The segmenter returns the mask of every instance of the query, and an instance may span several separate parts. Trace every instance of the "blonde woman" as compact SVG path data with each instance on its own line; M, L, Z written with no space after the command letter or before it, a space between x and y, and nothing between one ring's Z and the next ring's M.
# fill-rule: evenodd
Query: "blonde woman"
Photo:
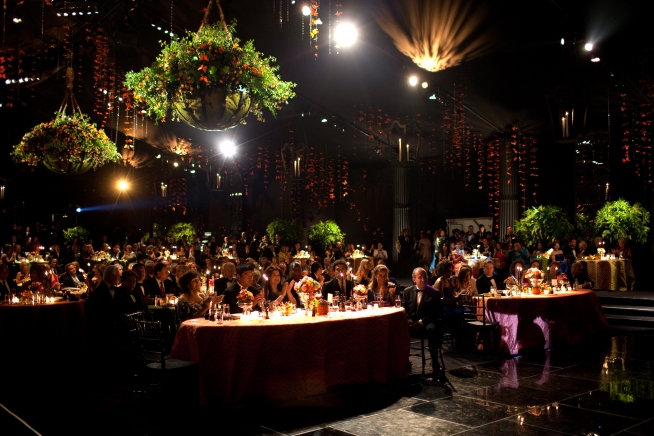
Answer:
M21 283L21 282L29 280L30 276L29 272L30 268L30 263L24 261L20 263L20 269L16 276L15 281L16 279L16 283Z
M356 279L358 283L366 286L370 283L371 277L371 265L369 260L364 258L360 261L359 267L356 273Z

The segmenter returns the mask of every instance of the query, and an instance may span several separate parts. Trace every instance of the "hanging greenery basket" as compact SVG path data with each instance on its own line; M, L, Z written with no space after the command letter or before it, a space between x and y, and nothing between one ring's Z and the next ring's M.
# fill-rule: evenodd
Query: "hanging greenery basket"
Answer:
M229 129L241 123L249 113L252 103L252 99L249 93L242 91L230 92L227 87L222 87L212 88L198 92L191 98L187 104L175 103L173 109L177 117L182 121L189 125L198 129L212 131Z
M294 83L282 81L277 73L279 67L270 65L276 58L266 57L255 49L251 40L241 46L239 39L235 37L235 21L230 25L220 23L203 25L197 33L190 32L182 39L162 43L162 50L152 65L137 72L127 72L125 85L133 91L135 99L146 104L148 113L158 122L164 121L170 112L173 120L181 120L197 128L207 130L224 130L243 123L248 112L252 112L259 120L263 120L263 106L275 115L283 103L296 96L293 91Z
M60 114L52 121L39 124L24 136L19 144L15 146L11 154L15 162L36 166L39 162L54 173L66 175L81 174L91 169L95 169L109 162L116 162L120 157L115 145L107 136L103 130L97 129L96 125L90 122L88 116L76 112L71 115Z

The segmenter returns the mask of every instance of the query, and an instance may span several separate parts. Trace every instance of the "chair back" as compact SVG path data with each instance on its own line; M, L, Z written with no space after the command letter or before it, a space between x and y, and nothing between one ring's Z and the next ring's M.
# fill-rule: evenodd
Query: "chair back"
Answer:
M486 323L485 296L484 294L475 295L461 294L461 305L463 309L463 320L464 324L469 322L478 321L482 322L485 327Z
M139 342L143 359L146 363L150 363L157 362L161 364L162 369L165 369L165 355L164 351L165 343L161 322L157 321L138 321Z

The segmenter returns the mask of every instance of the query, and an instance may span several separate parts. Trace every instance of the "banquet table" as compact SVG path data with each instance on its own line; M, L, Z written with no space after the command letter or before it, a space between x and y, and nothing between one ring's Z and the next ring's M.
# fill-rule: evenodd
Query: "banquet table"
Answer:
M635 279L633 268L630 260L622 260L618 259L612 260L601 260L585 259L577 261L585 265L589 278L594 284L594 288L600 290L626 291L633 290Z
M225 321L223 326L200 318L183 322L174 341L171 357L198 362L200 373L200 401L204 404L216 404L234 409L252 403L274 404L278 405L325 393L337 386L373 383L385 383L390 380L405 378L409 345L409 334L403 308L381 308L354 312L335 312L328 316L309 317L300 314L288 317L274 316L269 319L257 318Z
M520 297L495 297L486 299L486 315L488 321L499 323L499 351L504 353L518 354L520 349L539 347L546 349L561 345L576 344L603 332L608 327L608 323L601 309L599 301L594 290L583 290L563 292L552 295L531 295Z

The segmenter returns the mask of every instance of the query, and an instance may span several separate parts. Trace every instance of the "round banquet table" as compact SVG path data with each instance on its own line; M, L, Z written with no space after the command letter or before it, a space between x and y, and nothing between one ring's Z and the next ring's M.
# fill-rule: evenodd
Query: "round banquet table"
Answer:
M407 377L407 358L409 351L409 334L403 308L382 308L356 312L334 313L330 316L309 317L302 315L287 317L255 318L249 321L236 320L228 321L221 325L202 319L189 320L182 323L174 342L171 357L198 362L200 373L200 401L232 408L261 403L276 404L301 400L308 396L323 394L333 387L344 385L380 383Z
M602 290L624 291L633 290L635 279L633 268L630 260L606 260L600 259L596 260L590 259L585 259L577 261L585 265L589 278L593 281L595 289Z
M0 335L2 339L3 355L6 354L6 358L0 359L2 365L9 362L12 370L33 364L43 365L49 361L48 365L54 364L52 358L78 352L86 343L86 320L84 310L84 301L77 301L30 305L14 304L10 305L0 304Z
M516 355L522 349L541 347L546 349L559 345L567 345L579 343L605 331L608 325L595 292L591 290L580 290L559 293L552 295L533 295L522 297L498 297L486 299L486 312L488 322L499 322L500 336L499 351Z

